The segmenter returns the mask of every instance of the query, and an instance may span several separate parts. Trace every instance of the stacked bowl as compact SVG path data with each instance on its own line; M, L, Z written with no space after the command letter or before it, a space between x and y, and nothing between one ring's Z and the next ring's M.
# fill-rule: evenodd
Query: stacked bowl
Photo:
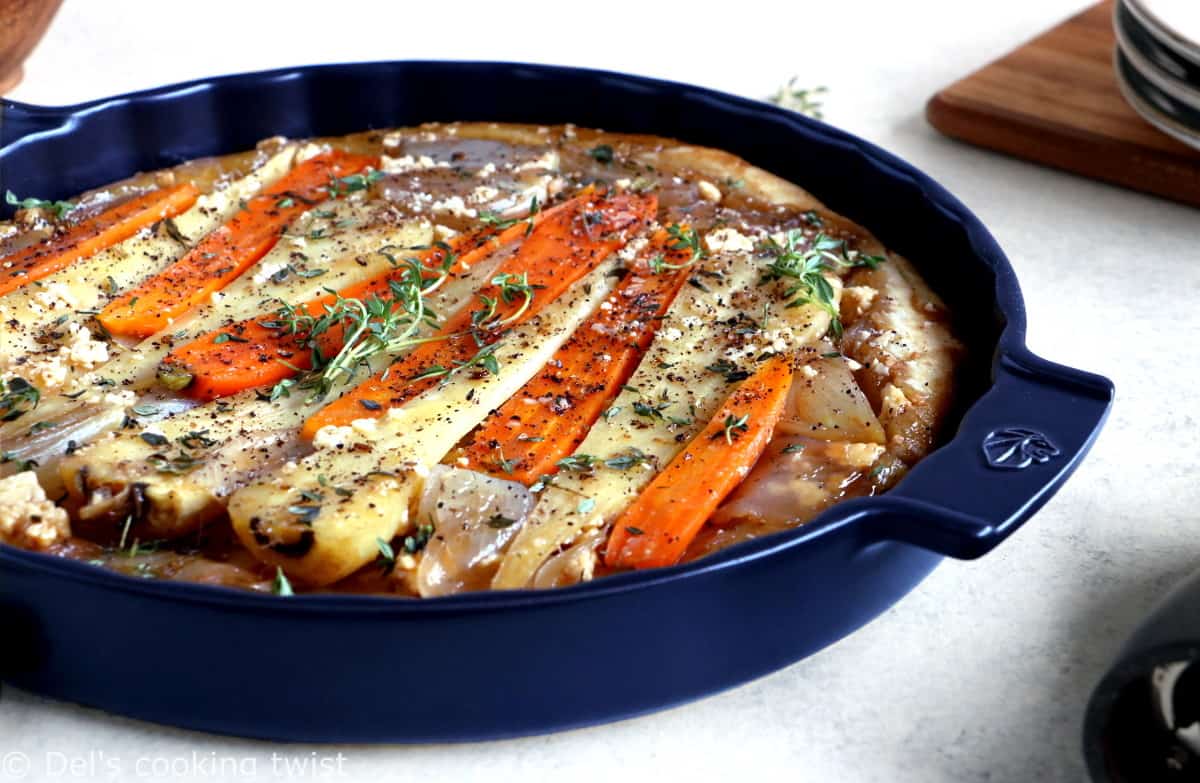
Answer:
M1115 69L1119 86L1125 98L1142 117L1164 132L1192 146L1200 148L1200 3L1196 0L1117 0L1114 7L1114 29L1116 36Z

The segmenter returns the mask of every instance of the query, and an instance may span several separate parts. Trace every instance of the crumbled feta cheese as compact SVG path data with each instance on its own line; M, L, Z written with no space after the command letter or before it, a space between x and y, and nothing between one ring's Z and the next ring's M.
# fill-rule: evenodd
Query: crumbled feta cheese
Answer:
M750 238L731 228L723 228L708 232L705 236L705 243L709 251L715 253L725 251L731 251L748 252L754 250L754 241Z
M34 301L47 310L72 310L79 305L71 290L67 285L61 282L49 282L34 294Z
M614 186L619 190L628 190L632 183L632 180L628 178L620 178L614 182Z
M35 355L32 359L21 366L20 375L30 382L44 391L62 387L74 372L89 370L108 361L109 356L107 343L94 339L88 328L74 323L68 325L68 331L58 350L53 353Z
M801 374L810 379L818 377L818 371L810 365L806 364L800 367Z
M849 286L843 289L842 295L844 302L852 307L854 311L861 313L871 306L878 293L877 289L869 286Z
M32 471L25 471L0 480L0 541L16 546L32 549L45 549L70 535L69 519L66 511L56 506L47 497Z
M513 171L519 172L534 169L557 170L559 166L559 156L557 152L553 150L549 150L537 158L526 161L514 167Z
M846 443L843 448L842 461L847 465L854 468L863 469L871 467L885 451L884 447L878 444L862 443Z
M287 266L287 260L273 260L261 263L258 267L258 271L253 275L252 279L255 284L261 285L265 283L275 274Z
M669 327L661 332L662 336L664 340L671 342L677 341L682 338L683 333L680 329L673 327Z
M319 429L315 435L312 442L313 447L318 450L325 450L341 448L353 437L354 431L351 427L334 425L330 424Z
M620 261L626 264L632 263L648 244L650 240L646 234L641 234L626 244L617 254ZM653 225L648 229L653 231Z
M354 432L367 437L373 436L378 431L378 420L374 418L361 418L352 421L350 425Z
M408 154L398 158L390 157L385 155L381 157L381 170L388 174L397 174L443 168L450 168L450 164L445 161L436 161L428 155L415 156Z
M468 198L473 202L479 204L487 202L497 197L500 193L499 189L486 185L482 185L475 188Z
M480 179L486 179L497 171L495 163L489 161L486 165L477 171L474 176Z
M712 183L706 180L701 180L697 182L698 192L701 198L714 203L719 203L722 198L722 194L719 188Z
M60 349L70 367L78 369L89 369L109 361L108 343L93 338L88 327L82 327L77 324L70 324L68 338Z
M456 236L459 232L452 228L442 225L433 225L433 232L436 240L443 241Z
M448 212L457 216L474 218L478 215L475 209L467 207L462 197L456 195L444 199L433 202L431 205L432 210L436 212Z

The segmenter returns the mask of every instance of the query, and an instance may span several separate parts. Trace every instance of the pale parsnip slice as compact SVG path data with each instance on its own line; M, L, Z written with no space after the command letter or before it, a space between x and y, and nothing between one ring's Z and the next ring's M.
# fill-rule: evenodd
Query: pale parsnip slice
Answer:
M25 286L0 299L0 320L5 326L0 332L0 372L21 375L42 388L47 385L12 364L21 357L43 349L41 342L49 332L66 332L72 323L84 327L89 312L99 310L117 294L136 285L180 258L193 243L222 224L239 209L239 204L275 182L289 170L296 155L296 146L288 146L246 176L232 182L224 189L200 196L192 208L172 219L178 236L173 236L164 220L153 232L147 230L39 281L40 285ZM67 316L64 322L56 323L63 316Z
M614 284L615 253L534 317L507 333L494 348L500 374L459 372L381 418L360 420L352 426L321 429L313 445L324 446L291 469L234 493L229 502L230 521L241 542L260 559L311 585L326 585L346 576L377 556L377 539L389 540L410 525L409 506L419 496L423 475L489 414L536 374L573 331L608 295Z
M497 590L526 587L543 561L584 532L604 525L621 512L667 463L705 426L732 387L725 374L709 369L725 361L729 370L746 370L765 352L792 352L821 338L829 328L830 318L817 304L786 308L779 282L760 286L761 270L749 251L721 252L703 261L698 273L708 292L686 286L672 305L648 352L606 414L592 428L575 454L606 460L638 453L648 461L623 470L601 467L589 471L561 470L545 490L505 556L492 584ZM752 333L749 327L766 312L767 332ZM837 279L829 278L836 294L841 289Z
M277 469L305 449L297 435L304 420L328 401L311 399L307 392L296 388L289 396L270 401L251 391L199 405L148 427L119 431L62 460L58 472L81 518L110 520L119 524L129 512L136 511L133 533L145 539L174 538L193 531L224 508L228 495L246 484ZM496 251L461 275L454 276L428 296L429 308L437 313L451 313L462 307L489 278L493 269L518 246L514 244ZM177 457L180 438L199 431L211 445L190 451L205 461L198 469L176 473L159 470L151 458L156 453ZM163 435L172 444L166 449L152 445L141 437L145 430ZM404 352L376 357L376 366L359 374L355 380L362 380Z

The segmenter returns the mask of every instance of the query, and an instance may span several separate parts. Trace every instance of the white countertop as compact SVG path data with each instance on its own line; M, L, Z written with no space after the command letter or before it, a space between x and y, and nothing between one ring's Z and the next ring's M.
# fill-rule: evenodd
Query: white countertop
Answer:
M827 85L826 119L897 153L940 181L983 218L1013 261L1028 299L1030 347L1045 357L1108 375L1119 389L1114 414L1091 456L1067 485L1020 533L982 561L949 562L877 621L814 657L734 691L649 717L539 738L450 747L279 747L155 727L5 689L0 706L0 756L14 749L31 757L34 780L51 776L45 765L97 751L122 762L123 776L97 769L96 779L134 779L133 759L235 758L249 774L228 779L269 779L274 751L299 762L315 752L346 779L392 780L541 779L600 780L634 769L645 777L809 781L1079 781L1085 778L1080 751L1080 720L1090 690L1134 624L1166 588L1200 564L1196 511L1200 490L1192 469L1200 443L1195 409L1200 333L1200 211L969 148L939 136L922 118L930 94L1082 7L1082 0L988 3L846 0L824 4L738 2L733 13L658 9L652 3L472 5L206 1L188 18L182 5L139 0L68 0L11 97L35 103L65 103L205 75L323 61L411 58L512 59L603 67L678 79L760 97L794 73L802 83Z

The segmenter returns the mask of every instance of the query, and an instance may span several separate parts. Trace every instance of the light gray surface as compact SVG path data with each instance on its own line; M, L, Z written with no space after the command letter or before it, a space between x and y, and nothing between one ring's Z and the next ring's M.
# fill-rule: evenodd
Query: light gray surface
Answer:
M442 3L415 8L355 5L365 22L324 11L347 4L209 3L194 21L150 3L68 1L14 97L35 102L67 102L199 75L306 62L411 57L520 59L608 67L686 80L752 95L767 94L789 75L829 87L826 118L899 154L942 182L989 225L1017 268L1028 301L1031 347L1046 357L1109 375L1119 388L1116 409L1090 460L1024 531L978 563L949 562L891 611L856 634L805 662L729 693L646 718L547 737L458 747L285 749L293 760L342 752L347 780L513 780L552 771L574 780L608 779L632 767L649 779L688 771L693 778L808 781L1079 781L1085 777L1079 751L1080 717L1091 687L1134 623L1168 586L1200 563L1195 506L1200 494L1191 472L1200 438L1194 409L1200 317L1194 301L1200 290L1200 212L969 148L938 136L922 119L923 103L933 92L1083 6L1075 0L990 3L939 2L794 4L788 13L759 2L739 2L737 15L651 8L649 4L481 6L474 11ZM186 764L217 758L237 760L263 780L272 773L271 746L157 728L7 690L0 705L0 758L11 748L28 755L37 774L50 762L96 751L99 780L114 757L127 779L137 776L136 759ZM580 672L581 688L607 673Z

